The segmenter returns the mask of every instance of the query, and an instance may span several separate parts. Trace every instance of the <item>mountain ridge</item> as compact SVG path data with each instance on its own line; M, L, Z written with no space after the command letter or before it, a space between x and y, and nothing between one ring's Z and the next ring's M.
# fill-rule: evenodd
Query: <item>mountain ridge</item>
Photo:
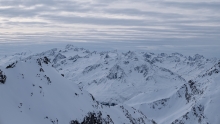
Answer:
M212 108L219 108L216 103L220 100L216 99L220 94L217 89L219 86L218 82L220 69L220 60L215 58L211 59L207 59L201 55L197 54L191 58L191 56L187 57L179 53L166 54L166 53L157 54L146 52L136 52L130 51L125 53L121 53L117 51L106 51L102 52L90 51L83 48L78 48L72 45L68 45L63 49L55 48L44 52L30 55L24 54L17 54L13 57L6 57L0 60L1 65L6 67L9 65L14 66L13 63L17 61L28 61L28 59L39 58L43 59L38 61L48 62L50 60L50 66L56 70L62 78L70 80L70 82L75 83L80 90L85 90L92 94L97 101L97 104L111 106L124 111L121 106L127 106L127 109L133 108L133 111L139 111L141 118L146 117L146 122L163 124L170 123L174 124L183 123L218 123L220 120L216 117L212 117L212 110L217 114L219 113ZM111 122L111 118L107 117L100 118L99 109L94 113L91 112L84 116L86 121L95 117L101 120ZM209 101L215 101L211 107ZM128 114L127 118L130 118L134 116ZM139 123L131 120L129 123ZM73 119L72 123L77 123L77 121ZM38 70L43 72L44 68ZM46 75L45 80L49 81ZM6 72L2 69L4 73ZM113 118L112 120L116 122Z

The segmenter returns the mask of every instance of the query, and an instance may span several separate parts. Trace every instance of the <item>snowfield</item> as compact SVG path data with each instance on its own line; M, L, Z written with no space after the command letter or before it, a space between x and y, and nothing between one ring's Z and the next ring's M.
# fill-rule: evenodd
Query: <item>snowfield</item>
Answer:
M34 53L30 52L18 53L11 56L5 56L0 59L0 96L2 99L0 103L0 124L26 123L29 124L68 124L89 123L140 124L148 123L169 124L220 124L220 83L220 60L215 58L211 59L207 59L201 55L197 54L191 58L178 53L174 53L169 55L164 53L158 54L131 51L124 53L116 51L104 51L102 52L90 51L83 48L78 48L72 45L68 45L62 49L55 48L41 53Z

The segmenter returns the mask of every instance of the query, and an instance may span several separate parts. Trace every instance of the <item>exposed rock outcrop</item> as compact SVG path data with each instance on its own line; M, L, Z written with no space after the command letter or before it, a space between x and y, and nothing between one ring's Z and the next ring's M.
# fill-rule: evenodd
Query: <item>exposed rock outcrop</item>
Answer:
M3 71L0 70L0 83L4 84L6 81L7 77L8 76L4 75Z

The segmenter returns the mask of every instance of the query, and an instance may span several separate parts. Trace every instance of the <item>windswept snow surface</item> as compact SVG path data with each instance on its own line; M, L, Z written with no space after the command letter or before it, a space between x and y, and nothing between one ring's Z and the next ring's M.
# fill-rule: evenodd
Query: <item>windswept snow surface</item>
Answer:
M102 123L112 122L113 123L137 123L182 124L220 124L219 100L220 96L220 86L219 82L220 76L220 60L215 58L211 59L207 59L201 55L197 54L194 56L185 56L179 53L167 54L163 53L157 54L146 52L139 52L131 51L124 53L116 51L104 51L102 52L90 51L83 48L78 48L72 45L67 45L64 49L56 48L41 53L35 54L30 52L17 54L10 56L3 57L0 62L2 74L7 76L6 82L0 85L0 96L5 99L0 104L1 108L0 123L13 123L17 122L32 123L57 123L57 119L63 123L68 123L72 120L76 120L80 123L92 117L95 112L97 117L102 113L101 119ZM93 94L95 101L93 98L89 93Z

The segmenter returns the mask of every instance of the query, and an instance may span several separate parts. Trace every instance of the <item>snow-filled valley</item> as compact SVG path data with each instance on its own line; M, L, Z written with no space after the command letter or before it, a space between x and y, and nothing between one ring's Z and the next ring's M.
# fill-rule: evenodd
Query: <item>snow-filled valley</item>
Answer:
M0 106L0 124L11 124L15 123L24 124L76 124L80 123L85 124L101 123L128 124L156 124L220 124L220 83L220 61L216 58L208 59L198 54L191 56L185 56L179 53L167 54L163 53L157 54L146 52L141 52L129 51L124 53L117 51L104 51L102 52L92 51L82 48L78 48L72 45L68 45L64 48L56 48L46 51L40 53L24 52L0 58L0 95L1 99Z

